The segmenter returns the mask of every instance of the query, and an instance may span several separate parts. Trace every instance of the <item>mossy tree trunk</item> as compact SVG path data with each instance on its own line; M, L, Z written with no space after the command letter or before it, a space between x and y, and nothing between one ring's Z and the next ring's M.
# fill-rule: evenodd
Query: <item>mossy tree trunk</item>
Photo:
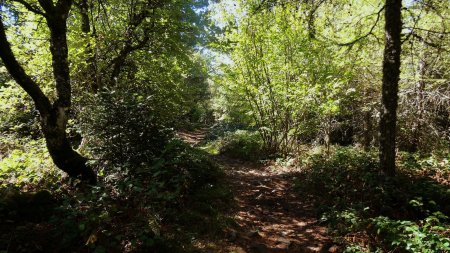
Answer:
M396 136L397 107L398 105L398 87L400 75L401 38L402 22L401 14L402 0L386 0L385 15L385 44L383 64L382 97L382 103L380 123L380 165L382 170L387 176L395 176Z

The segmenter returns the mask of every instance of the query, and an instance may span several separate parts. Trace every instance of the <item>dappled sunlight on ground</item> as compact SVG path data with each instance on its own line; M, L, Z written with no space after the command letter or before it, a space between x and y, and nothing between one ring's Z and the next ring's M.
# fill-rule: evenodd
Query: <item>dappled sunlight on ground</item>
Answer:
M326 228L318 223L312 200L302 199L292 188L292 173L286 172L281 173L268 166L242 162L221 156L215 158L225 168L228 176L228 182L234 193L236 205L232 214L236 225L225 232L225 238L220 252L339 252L340 248L328 237ZM212 250L206 252L216 252Z
M188 132L185 131L176 133L176 136L184 141L189 144L193 146L197 145L198 144L203 140L205 135L208 130L208 128L202 128L194 131Z
M222 234L222 238L197 240L194 244L197 249L202 252L268 253L275 252L341 252L342 248L332 242L331 237L327 235L327 228L319 223L313 199L306 194L299 194L294 188L293 182L298 169L293 167L279 165L274 162L268 162L264 164L243 161L220 155L213 158L223 167L227 176L226 180L233 193L235 205L229 215L233 222ZM203 139L207 129L200 129L190 133L180 132L176 135L192 146L198 145Z

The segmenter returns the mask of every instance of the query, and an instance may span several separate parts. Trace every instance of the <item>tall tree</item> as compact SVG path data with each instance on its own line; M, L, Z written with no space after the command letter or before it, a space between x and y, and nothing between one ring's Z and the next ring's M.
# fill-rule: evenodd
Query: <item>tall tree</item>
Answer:
M381 168L384 173L389 176L395 175L396 124L397 118L398 94L398 88L400 76L401 40L402 20L401 16L402 0L386 0L385 13L385 44L383 64L382 97L382 103L380 123L380 151L379 155Z
M67 26L66 24L72 4L72 0L59 0L55 3L51 0L38 0L39 5L34 3L32 4L24 0L13 0L20 3L28 10L44 17L47 25L50 31L50 50L52 57L52 63L53 73L56 89L56 99L52 102L44 93L39 86L36 81L27 74L22 66L15 57L8 40L3 22L3 14L0 15L0 57L8 71L17 83L31 96L40 115L40 123L43 134L45 138L48 150L54 162L59 168L67 173L72 177L76 177L81 176L82 179L92 183L96 183L96 175L92 169L86 164L87 158L83 157L73 149L67 137L66 131L71 105L71 84L69 70L67 38Z

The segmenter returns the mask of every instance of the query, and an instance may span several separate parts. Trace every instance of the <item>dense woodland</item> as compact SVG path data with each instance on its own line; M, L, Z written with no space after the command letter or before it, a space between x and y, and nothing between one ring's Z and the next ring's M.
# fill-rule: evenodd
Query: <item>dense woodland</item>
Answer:
M0 252L368 252L450 252L450 1L432 0L115 0L0 0Z

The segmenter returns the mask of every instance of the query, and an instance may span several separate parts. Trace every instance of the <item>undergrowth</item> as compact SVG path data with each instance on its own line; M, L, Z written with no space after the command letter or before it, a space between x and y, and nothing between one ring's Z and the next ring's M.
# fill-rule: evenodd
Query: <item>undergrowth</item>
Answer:
M263 142L259 133L254 131L244 130L235 130L237 131L223 132L222 136L218 136L214 137L214 140L209 141L205 144L204 144L202 149L212 154L223 154L229 157L246 161L256 161L265 158L265 153L263 146Z
M446 252L450 250L450 225L448 216L450 215L450 189L447 181L443 180L443 175L449 174L448 157L430 157L419 160L411 160L416 158L404 154L400 157L398 174L393 178L388 178L379 171L376 153L366 153L350 148L339 148L329 156L318 154L305 157L302 161L303 171L297 179L296 184L297 191L306 197L311 194L316 197L323 222L329 225L332 232L338 240L347 245L347 252Z
M32 150L28 153L20 150L12 150L0 163L0 176L2 183L0 190L0 252L185 252L194 251L191 240L205 236L214 237L219 233L227 221L223 216L224 208L231 200L231 192L217 179L222 177L222 171L208 156L205 152L192 148L178 140L172 140L162 149L161 154L148 165L132 167L120 164L114 165L104 161L96 161L91 165L98 168L100 183L96 186L88 186L79 181L66 178L48 167L49 160L44 148L41 153Z

